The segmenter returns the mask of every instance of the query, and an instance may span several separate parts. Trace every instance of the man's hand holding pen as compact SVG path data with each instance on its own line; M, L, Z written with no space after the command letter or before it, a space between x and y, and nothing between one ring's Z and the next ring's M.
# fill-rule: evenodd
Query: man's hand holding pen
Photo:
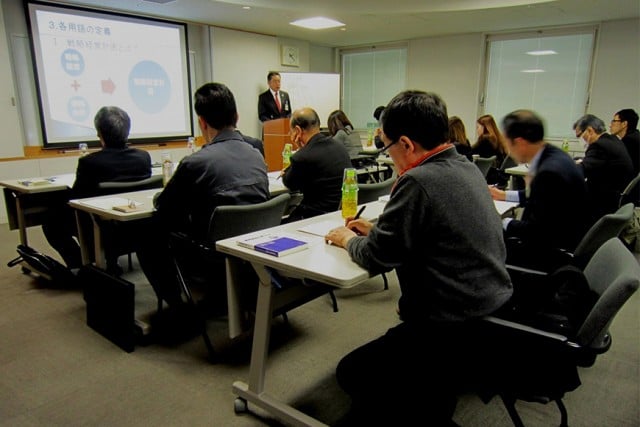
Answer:
M346 218L345 222L345 226L336 228L330 231L325 237L326 243L345 248L350 239L357 236L366 236L374 225L366 220L360 218L360 216L364 210L365 206L362 206L354 218Z

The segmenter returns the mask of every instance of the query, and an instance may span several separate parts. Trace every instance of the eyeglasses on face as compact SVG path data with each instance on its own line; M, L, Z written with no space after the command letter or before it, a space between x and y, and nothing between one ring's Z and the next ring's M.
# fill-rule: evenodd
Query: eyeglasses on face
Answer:
M618 119L613 119L612 118L611 123L618 122L622 122L622 120Z
M577 130L576 131L576 138L581 138L582 136L586 131L586 129L581 131Z
M385 146L378 151L378 154L381 154L387 151L390 147L399 142L399 139L396 140L392 142L388 145Z

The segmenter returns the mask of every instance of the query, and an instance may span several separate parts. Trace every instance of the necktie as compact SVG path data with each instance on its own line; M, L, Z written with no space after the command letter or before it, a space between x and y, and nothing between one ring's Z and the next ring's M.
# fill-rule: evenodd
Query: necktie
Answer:
M281 110L280 98L278 92L276 92L275 95L275 100L278 111L282 111Z

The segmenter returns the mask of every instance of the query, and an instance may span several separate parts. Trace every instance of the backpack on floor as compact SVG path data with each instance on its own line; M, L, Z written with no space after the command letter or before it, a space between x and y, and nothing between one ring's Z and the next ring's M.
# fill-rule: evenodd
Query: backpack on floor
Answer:
M73 285L75 281L75 277L67 267L53 258L38 251L28 246L21 244L17 246L18 257L10 261L7 265L12 267L23 262L27 264L25 268L50 281L57 286L69 286Z

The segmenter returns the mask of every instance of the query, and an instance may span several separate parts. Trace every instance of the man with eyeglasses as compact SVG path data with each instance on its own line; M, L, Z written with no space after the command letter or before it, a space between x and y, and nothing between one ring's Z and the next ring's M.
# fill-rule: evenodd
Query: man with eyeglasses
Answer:
M402 293L397 306L401 322L379 338L358 348L343 358L337 368L337 381L353 400L347 425L413 425L418 418L430 425L453 425L451 420L456 404L456 393L480 363L482 346L473 344L484 340L483 334L475 329L473 320L496 311L511 298L512 286L505 265L505 250L500 221L480 170L457 151L448 141L448 116L445 103L436 94L419 91L405 91L393 98L385 108L382 119L383 152L388 152L400 174L384 210L375 224L362 219L351 220L343 227L332 230L325 238L333 244L345 248L352 260L373 274L395 269ZM416 384L421 384L421 394L403 392Z
M573 126L576 137L583 141L587 146L584 158L577 160L579 168L583 171L585 178L592 222L596 221L604 215L614 212L618 209L619 196L634 176L632 161L625 147L618 138L607 133L605 123L599 118L591 114L586 114L576 121Z
M640 171L640 132L637 128L639 117L637 113L632 109L624 109L615 113L614 117L611 121L610 128L610 133L621 139L627 150L633 163L634 173L636 176Z

